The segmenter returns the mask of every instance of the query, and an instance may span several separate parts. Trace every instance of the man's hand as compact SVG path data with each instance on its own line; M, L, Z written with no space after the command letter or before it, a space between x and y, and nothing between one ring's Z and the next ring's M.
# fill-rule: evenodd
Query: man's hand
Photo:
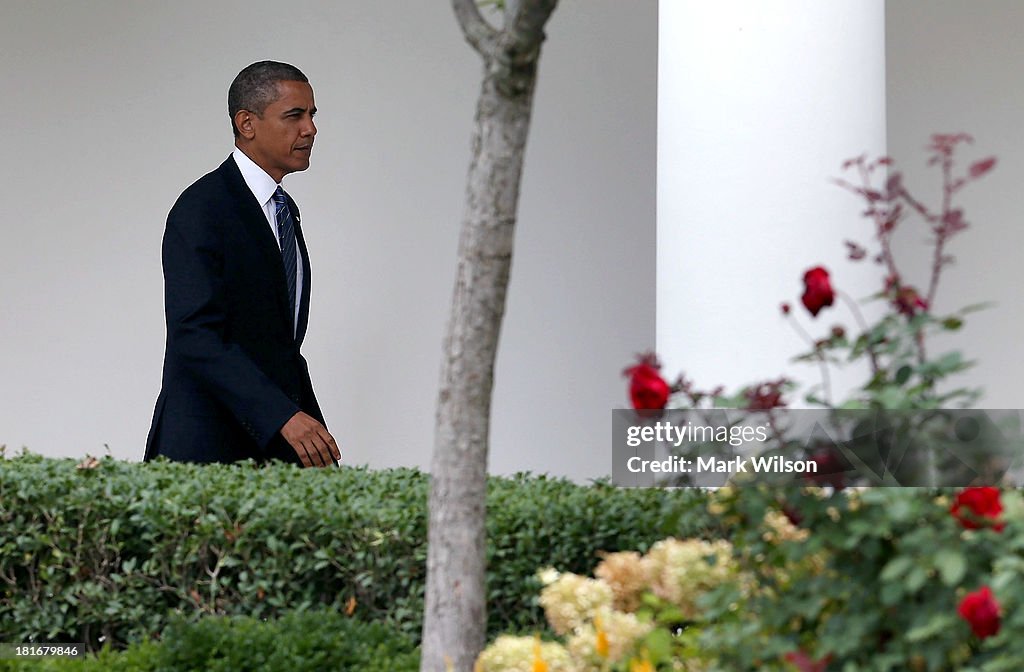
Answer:
M291 417L281 429L280 433L298 455L304 467L324 467L336 464L341 458L341 454L334 438L321 423L311 416L301 411Z

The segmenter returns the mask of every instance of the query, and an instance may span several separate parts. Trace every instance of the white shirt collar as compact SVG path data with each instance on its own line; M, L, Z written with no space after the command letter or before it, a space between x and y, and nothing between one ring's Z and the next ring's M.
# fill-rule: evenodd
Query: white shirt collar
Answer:
M279 185L273 178L254 162L239 148L235 147L232 154L245 182L261 206L266 206L267 202L271 199Z

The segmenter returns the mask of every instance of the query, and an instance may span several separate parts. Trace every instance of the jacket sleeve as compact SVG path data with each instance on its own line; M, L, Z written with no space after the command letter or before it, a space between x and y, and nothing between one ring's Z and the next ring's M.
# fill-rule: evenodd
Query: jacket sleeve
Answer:
M162 248L168 340L172 342L176 359L204 389L226 407L263 450L289 418L301 409L268 378L239 346L225 340L226 309L225 302L223 241L217 229L198 209L176 207L169 215Z

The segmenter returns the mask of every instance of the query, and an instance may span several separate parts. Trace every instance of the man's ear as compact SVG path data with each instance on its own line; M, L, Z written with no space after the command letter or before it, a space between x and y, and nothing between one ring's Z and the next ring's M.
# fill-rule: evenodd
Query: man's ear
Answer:
M238 110L234 117L234 122L240 136L244 137L248 140L252 140L255 134L255 130L253 124L254 114L247 110Z

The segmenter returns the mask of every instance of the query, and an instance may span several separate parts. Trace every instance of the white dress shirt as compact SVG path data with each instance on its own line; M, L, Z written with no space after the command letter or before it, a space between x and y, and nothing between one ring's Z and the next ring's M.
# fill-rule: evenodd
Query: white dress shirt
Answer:
M236 147L232 154L244 180L263 210L274 237L281 249L276 218L276 207L273 201L273 196L280 185L259 166L249 158L246 154ZM298 318L300 307L303 282L303 267L301 253L296 239L296 280L295 313L293 317L293 337L297 332Z

